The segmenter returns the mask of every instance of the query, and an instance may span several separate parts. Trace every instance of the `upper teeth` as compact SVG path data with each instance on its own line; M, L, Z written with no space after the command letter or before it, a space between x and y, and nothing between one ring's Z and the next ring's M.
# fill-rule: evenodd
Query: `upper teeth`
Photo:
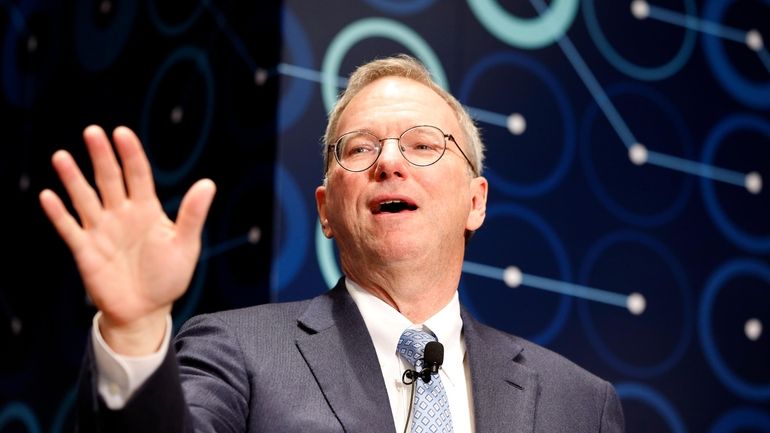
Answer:
M381 201L381 205L384 205L398 203L402 203L402 201L400 200L390 200L382 202Z

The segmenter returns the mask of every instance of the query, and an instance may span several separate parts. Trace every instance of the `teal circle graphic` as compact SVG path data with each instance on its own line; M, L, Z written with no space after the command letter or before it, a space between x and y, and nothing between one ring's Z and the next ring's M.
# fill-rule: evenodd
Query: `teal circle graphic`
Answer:
M320 222L316 226L315 241L316 253L319 266L323 279L329 288L332 288L336 285L342 274L336 261L334 250L334 242L324 236Z
M575 18L578 6L578 0L554 0L548 9L542 11L538 17L526 19L513 16L494 0L468 0L469 7L481 24L494 36L508 45L525 49L536 49L549 45L561 37L571 25Z
M337 99L339 70L344 57L351 47L363 39L374 37L380 37L393 40L402 44L408 49L427 66L436 82L444 88L448 88L448 81L440 61L428 43L420 36L410 28L401 23L392 20L381 18L366 18L354 22L350 24L337 34L329 45L323 60L321 75L321 86L323 101L327 112L331 111Z
M615 68L631 77L641 80L650 81L662 80L673 75L681 69L690 58L696 42L696 33L692 28L687 29L681 46L673 58L661 65L649 67L642 66L635 64L621 56L604 34L599 24L594 5L594 0L585 0L583 4L583 15L591 38L605 57ZM684 0L685 12L688 16L697 16L696 8L693 0Z

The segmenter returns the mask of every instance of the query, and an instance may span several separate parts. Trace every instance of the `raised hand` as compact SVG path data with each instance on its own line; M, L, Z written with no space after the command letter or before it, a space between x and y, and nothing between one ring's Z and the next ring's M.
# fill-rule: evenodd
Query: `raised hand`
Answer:
M60 198L51 189L42 191L39 198L44 211L73 254L89 296L101 313L100 330L105 340L116 352L128 355L148 354L156 350L162 339L168 314L174 301L183 295L191 281L201 248L200 234L215 193L215 184L209 179L198 180L186 193L181 203L176 223L167 217L156 194L150 166L139 140L129 128L119 127L113 133L114 144L120 158L120 164L105 133L99 126L88 126L83 135L93 166L97 192L88 182L70 154L61 149L52 156L52 163L68 194L79 219L70 214Z

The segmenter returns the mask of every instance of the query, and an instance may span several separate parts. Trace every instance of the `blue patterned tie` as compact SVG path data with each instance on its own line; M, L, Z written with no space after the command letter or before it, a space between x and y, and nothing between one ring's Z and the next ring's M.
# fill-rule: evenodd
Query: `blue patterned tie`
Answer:
M413 405L412 433L452 433L453 431L448 399L440 378L437 374L432 376L430 382L426 383L420 378L415 378L415 397ZM423 370L423 353L427 342L436 341L435 336L423 331L408 329L402 333L397 346L397 353L409 362L419 372Z

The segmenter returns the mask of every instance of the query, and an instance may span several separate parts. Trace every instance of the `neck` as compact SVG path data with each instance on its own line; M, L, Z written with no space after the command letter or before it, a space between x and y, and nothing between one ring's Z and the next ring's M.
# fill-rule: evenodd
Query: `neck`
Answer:
M457 289L461 273L462 259L455 266L447 264L440 269L417 266L412 262L402 265L390 263L386 266L364 268L361 273L356 267L345 266L347 261L343 258L342 263L345 274L363 288L391 306L412 322L416 324L421 324L445 307L452 299Z

